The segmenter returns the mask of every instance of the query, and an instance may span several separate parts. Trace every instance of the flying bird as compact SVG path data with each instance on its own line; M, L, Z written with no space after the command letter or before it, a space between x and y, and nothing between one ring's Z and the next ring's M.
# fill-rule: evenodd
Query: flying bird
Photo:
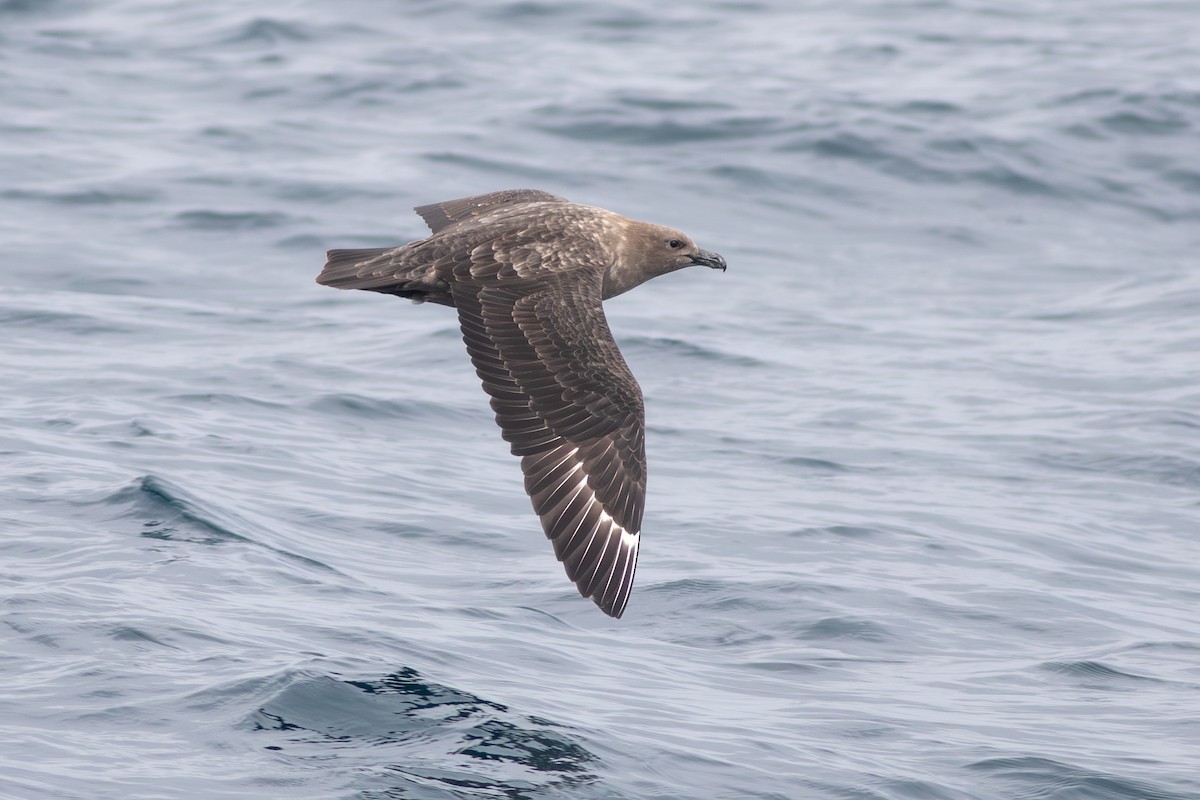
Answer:
M416 207L431 230L430 237L398 247L330 250L317 283L343 289L363 289L456 308L464 341L512 454L520 457L527 491L557 557L583 597L591 598L607 615L620 618L630 597L638 554L646 485L643 396L608 327L601 303L652 278L693 265L726 270L725 258L699 247L683 232L570 201L542 191L521 188Z

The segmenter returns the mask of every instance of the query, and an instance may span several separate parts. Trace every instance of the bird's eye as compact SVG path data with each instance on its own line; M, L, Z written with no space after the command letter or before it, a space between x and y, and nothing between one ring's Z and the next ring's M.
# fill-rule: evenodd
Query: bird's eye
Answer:
M667 243L671 249L678 249L683 246L683 242L677 239L672 239Z

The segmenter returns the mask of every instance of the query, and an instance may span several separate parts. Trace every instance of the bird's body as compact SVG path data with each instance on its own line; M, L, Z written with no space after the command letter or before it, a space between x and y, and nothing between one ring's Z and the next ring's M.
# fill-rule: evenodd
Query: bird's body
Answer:
M468 351L513 453L521 457L526 488L557 556L583 596L591 598L606 613L620 618L628 601L637 559L646 482L642 394L607 327L601 302L651 278L695 263L725 269L721 256L698 249L687 235L666 227L635 221L605 210L577 204L538 190L512 190L418 207L433 235L400 247L371 250L332 250L317 282L341 288L376 291L456 307Z

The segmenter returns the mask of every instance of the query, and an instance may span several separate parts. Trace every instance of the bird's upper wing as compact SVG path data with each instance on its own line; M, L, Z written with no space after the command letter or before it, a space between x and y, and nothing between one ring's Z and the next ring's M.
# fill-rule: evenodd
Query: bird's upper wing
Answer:
M515 189L502 191L419 206L414 209L425 221L434 234L446 228L463 221L473 219L499 206L536 202L568 202L563 198L540 190L530 189Z
M504 248L478 248L456 268L452 290L467 348L507 441L521 459L526 488L559 560L584 597L590 597L605 613L620 618L628 600L636 567L646 483L642 393L610 333L601 304L602 271L590 268L550 268L552 255L540 249Z

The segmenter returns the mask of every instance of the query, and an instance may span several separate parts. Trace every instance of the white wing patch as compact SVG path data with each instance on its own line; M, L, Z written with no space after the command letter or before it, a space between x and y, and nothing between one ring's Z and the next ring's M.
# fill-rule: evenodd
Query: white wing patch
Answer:
M615 616L621 615L631 593L640 543L640 533L623 528L604 508L590 485L587 474L580 471L583 463L576 463L555 488L560 489L571 479L578 483L557 507L568 509L582 496L586 497L587 505L574 515L578 520L573 527L563 531L555 538L559 540L556 550L564 555L563 560L582 594L590 596L607 611ZM556 466L562 466L565 458L557 461ZM596 522L587 524L593 516Z

